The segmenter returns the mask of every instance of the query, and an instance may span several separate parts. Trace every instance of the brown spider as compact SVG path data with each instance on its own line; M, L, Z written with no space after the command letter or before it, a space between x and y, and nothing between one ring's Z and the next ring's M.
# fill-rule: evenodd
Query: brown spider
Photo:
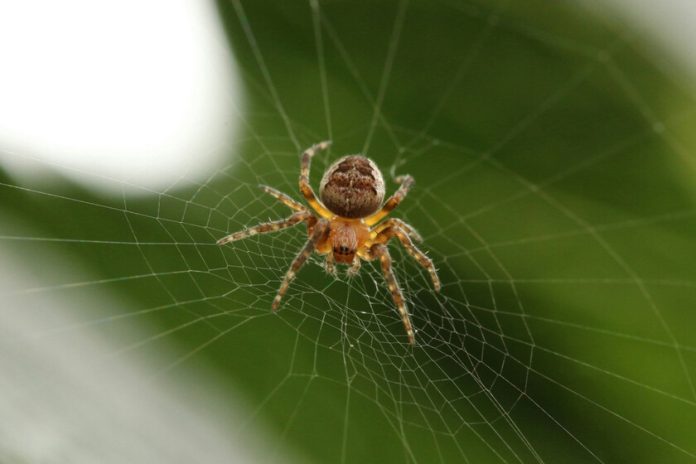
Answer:
M309 181L311 158L319 151L328 148L330 141L324 141L305 150L302 156L299 184L300 191L315 213L283 193L273 188L261 185L262 189L296 212L285 219L260 224L229 235L217 241L219 246L257 234L272 232L306 222L308 230L309 239L291 264L272 303L272 309L276 311L292 280L313 251L326 256L326 271L335 275L335 262L352 265L347 271L352 276L359 271L361 260L371 261L378 258L389 289L400 314L411 346L415 343L415 335L405 301L393 271L391 258L386 243L395 236L414 259L430 273L435 290L439 293L441 285L432 260L416 247L412 240L423 241L415 229L400 219L392 218L380 223L404 198L415 180L409 174L395 178L401 187L381 206L386 191L382 174L374 162L361 155L346 156L333 163L325 172L320 184L320 202L316 197Z

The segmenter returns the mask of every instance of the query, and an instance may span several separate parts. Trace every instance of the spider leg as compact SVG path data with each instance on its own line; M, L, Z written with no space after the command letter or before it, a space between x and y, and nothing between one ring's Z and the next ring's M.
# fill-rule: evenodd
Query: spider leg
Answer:
M356 255L350 268L348 268L346 272L347 276L352 277L353 277L359 273L361 266L361 262L360 258Z
M306 209L302 204L296 201L286 194L276 189L269 186L263 185L258 186L265 192L269 194L290 208L296 211L302 211Z
M311 158L319 151L327 149L331 143L330 141L323 141L305 150L302 156L299 183L299 188L309 205L322 217L329 219L334 216L330 211L319 202L309 182L309 175L311 164Z
M217 245L222 245L249 237L254 235L272 232L286 228L291 227L312 217L311 213L306 210L295 213L284 219L259 224L255 226L233 233L222 238L217 241Z
M402 229L414 240L418 242L422 242L423 240L422 236L410 225L402 220L397 218L391 218L378 225L372 230L373 238L380 234L384 230L390 227L394 226Z
M331 275L336 276L335 260L334 259L333 253L330 252L326 254L325 263L325 269L327 273Z
M317 244L324 239L328 230L328 220L320 219L314 228L310 237L303 248L300 251L291 264L290 267L286 273L272 304L273 311L277 311L280 305L282 298L288 290L290 284L295 277L297 272L306 261L309 256L314 250Z
M415 245L407 233L398 226L394 226L382 230L375 239L375 243L382 243L386 244L392 237L396 237L401 243L409 254L411 256L423 267L429 272L435 291L440 293L441 283L433 262L428 256Z
M395 179L400 185L399 189L387 200L381 210L363 220L368 226L372 226L376 224L385 217L400 204L400 202L404 199L414 182L414 178L409 175L402 175L404 176L399 176Z
M400 314L410 344L415 345L415 336L413 328L403 295L399 286L392 268L392 261L386 245L382 244L376 244L371 247L370 252L372 259L376 258L380 259L382 269L394 302Z

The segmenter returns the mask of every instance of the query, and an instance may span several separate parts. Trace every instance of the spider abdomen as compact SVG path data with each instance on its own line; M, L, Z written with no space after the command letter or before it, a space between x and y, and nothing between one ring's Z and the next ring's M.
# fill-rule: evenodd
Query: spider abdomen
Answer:
M385 193L385 186L382 174L374 162L362 155L350 155L339 159L326 170L320 184L320 197L325 206L332 212L342 217L351 218L362 218L374 213L381 206Z

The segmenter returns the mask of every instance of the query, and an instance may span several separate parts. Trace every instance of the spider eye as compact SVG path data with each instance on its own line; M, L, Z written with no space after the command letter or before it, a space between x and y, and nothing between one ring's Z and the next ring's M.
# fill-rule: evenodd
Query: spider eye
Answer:
M342 245L334 249L334 253L335 252L342 255L346 255L350 253L350 251L349 247Z

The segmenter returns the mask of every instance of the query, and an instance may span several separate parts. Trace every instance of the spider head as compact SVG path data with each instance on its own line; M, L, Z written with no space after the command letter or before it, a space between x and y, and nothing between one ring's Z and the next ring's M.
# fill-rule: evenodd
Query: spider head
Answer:
M339 159L328 168L324 174L320 184L320 197L325 206L332 212L339 216L352 219L365 217L377 211L381 205L385 194L385 186L382 174L374 162L362 155L350 155Z
M370 235L369 228L360 222L355 220L338 219L331 222L330 227L330 240L333 256L336 262L341 263L349 264L353 262L359 248L369 239Z
M349 264L353 262L355 256L356 250L349 247L343 244L334 244L333 251L334 260L339 263Z

